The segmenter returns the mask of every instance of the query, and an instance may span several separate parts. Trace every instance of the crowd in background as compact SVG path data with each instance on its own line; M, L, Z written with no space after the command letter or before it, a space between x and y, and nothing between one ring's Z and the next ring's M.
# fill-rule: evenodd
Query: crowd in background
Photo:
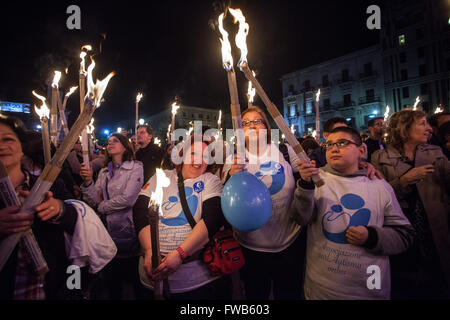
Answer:
M172 145L162 148L155 144L151 126L141 124L132 138L122 133L112 133L104 147L98 146L88 165L83 162L81 143L76 143L51 189L34 214L22 213L19 207L8 207L1 202L0 217L0 244L11 235L31 229L51 270L43 275L35 273L23 240L19 241L0 271L0 299L153 299L153 285L161 280L170 290L164 294L167 299L246 299L250 300L347 299L450 299L450 113L442 112L429 117L421 110L404 109L393 114L387 124L383 117L375 117L368 122L368 133L349 128L344 118L331 118L322 125L323 138L316 139L310 135L297 139L312 162L299 161L291 146L284 142L280 144L271 141L270 124L264 112L256 106L242 112L242 122L246 136L246 147L254 139L264 144L253 153L246 149L247 164L210 164L196 151L195 144L203 151L212 140L198 142L190 136L177 151L184 162L176 165L171 161ZM199 253L217 231L229 225L221 208L222 188L234 174L244 170L256 176L268 187L272 202L271 217L262 227L254 231L233 230L245 257L245 266L236 274L219 276L210 274ZM18 119L0 116L0 158L21 201L25 199L45 166L41 133L27 130ZM104 228L105 237L113 241L101 241L88 234L79 241L85 246L91 246L90 264L83 264L81 288L73 290L67 288L67 267L75 262L72 254L81 229L88 228L74 201L81 202L98 217L97 230ZM152 250L147 212L151 194L157 188L156 168L163 168L171 183L163 192L159 230L162 260L158 268L152 268ZM190 224L181 204L178 184L182 183L195 224ZM374 265L380 267L381 283L368 288L368 267ZM319 174L326 184L321 187L315 186L310 178ZM271 172L267 173L267 165L276 163ZM267 133L262 142L260 132L263 128ZM96 262L101 270L91 271Z

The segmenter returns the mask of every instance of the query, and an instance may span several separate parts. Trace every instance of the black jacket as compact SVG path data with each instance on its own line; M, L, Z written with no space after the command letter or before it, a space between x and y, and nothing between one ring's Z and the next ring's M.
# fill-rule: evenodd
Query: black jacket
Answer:
M164 156L164 150L156 145L151 141L148 146L144 148L139 149L136 153L136 159L142 162L144 167L144 178L143 185L152 177L156 170L156 168L160 167Z

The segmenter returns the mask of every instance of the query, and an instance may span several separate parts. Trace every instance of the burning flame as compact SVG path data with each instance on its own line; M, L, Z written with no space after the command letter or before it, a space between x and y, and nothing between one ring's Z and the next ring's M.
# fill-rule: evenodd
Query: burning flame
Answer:
M245 18L241 10L240 9L236 9L228 8L228 9L233 16L234 18L234 23L239 22L239 29L237 34L235 40L237 46L241 51L241 57L238 64L240 67L243 63L247 63L247 55L248 51L246 43L246 39L249 31L249 25L246 23Z
M316 102L319 102L320 98L321 91L320 88L319 88L316 94Z
M37 113L41 120L45 117L48 119L50 114L50 110L46 104L46 98L38 94L37 94L33 89L32 94L42 101L42 104L40 108L37 108L35 105L35 112Z
M248 99L250 103L253 103L255 95L256 95L256 88L253 87L251 81L249 81L248 92ZM256 76L255 72L253 71L252 70L253 76Z
M294 124L292 124L290 129L293 134L295 134L295 129Z
M143 96L143 94L142 93L138 93L137 98L136 96L136 101L138 104Z
M161 146L161 142L159 138L157 137L155 137L154 140L154 144L158 145L160 147Z
M436 107L435 112L434 110L434 114L440 113L444 111L445 110L439 107Z
M59 85L59 81L61 77L61 72L59 71L54 71L54 76L53 81L51 86L54 88L58 89Z
M93 105L97 108L99 107L102 101L102 97L105 91L109 81L116 73L112 72L106 77L101 81L97 79L95 86L93 80L92 71L95 66L95 61L91 58L91 63L87 71L87 79L88 91L85 97L93 101Z
M220 127L221 123L222 112L223 111L219 110L219 115L217 123L218 123L218 127Z
M317 134L317 132L318 131L314 130L312 132L312 137L316 138Z
M91 120L89 124L87 125L86 129L86 133L88 134L92 134L94 132L95 128L93 124L94 122L94 118L91 118Z
M417 105L419 104L420 100L420 96L417 96L415 103L413 107L413 110L417 110Z
M87 54L85 51L82 50L91 51L92 49L93 48L89 45L85 45L81 47L82 52L80 54L81 61L80 66L80 73L85 75L86 74L85 65L85 61L84 59Z
M189 122L190 126L188 132L188 134L186 135L190 136L194 128L193 129L193 125L192 121Z
M171 124L169 124L167 134L168 142L170 142L170 136L171 128Z
M69 68L67 66L65 69L65 73L67 76Z
M75 87L71 87L69 91L67 92L65 96L68 97L79 87L77 86L73 86Z
M159 207L161 205L163 198L163 191L162 189L169 186L170 184L170 180L165 174L163 170L157 167L156 172L156 185L155 192L152 192L150 200L150 203Z
M177 111L178 110L180 106L176 104L178 103L174 102L172 105L172 115L176 115Z
M384 121L386 122L388 120L390 109L389 105L387 105L386 108L386 110L384 114Z
M228 37L228 33L223 27L223 23L224 13L223 13L219 16L218 20L219 24L219 29L222 36L222 39L220 39L222 46L222 59L224 70L225 68L228 72L229 71L233 68L233 60L231 52L231 46Z

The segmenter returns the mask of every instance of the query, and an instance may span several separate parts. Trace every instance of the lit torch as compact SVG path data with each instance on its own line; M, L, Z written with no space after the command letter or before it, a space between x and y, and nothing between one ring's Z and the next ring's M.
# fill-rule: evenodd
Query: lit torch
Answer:
M86 128L86 131L88 139L88 149L90 157L92 158L93 154L94 148L93 140L95 127L94 126L94 118L92 118L90 122ZM88 158L88 163L89 161L89 156Z
M85 45L81 47L80 60L81 58L79 73L80 102L80 114L82 113L85 105L86 80L90 71L92 76L92 69L96 66L94 61L91 57L91 63L86 72L85 65L85 58L87 54L86 51L91 51L92 47L89 45ZM88 139L86 129L86 127L84 127L81 133L82 151L83 161L87 169L90 168L89 160ZM91 82L91 87L93 84ZM90 81L92 82L92 78Z
M231 52L231 46L228 37L228 33L223 27L223 22L224 14L222 13L218 19L219 25L219 29L223 39L220 39L222 46L221 53L222 51L222 60L224 69L227 71L228 84L229 88L231 102L230 109L231 107L232 122L233 128L235 132L236 136L236 148L238 157L238 161L245 161L245 141L243 132L242 127L242 123L240 107L238 93L237 88L237 84L235 72L233 66L233 60Z
M176 101L172 104L172 108L171 113L172 113L171 124L171 132L172 136L175 129L175 118L177 111L178 110L180 106L176 104L178 103ZM173 146L175 141L172 139L170 139L171 143L172 147Z
M135 134L137 134L138 120L138 109L139 103L143 96L143 94L142 93L138 93L136 97L136 113L135 117L136 115L135 122Z
M170 179L166 177L166 176L163 170L158 168L156 171L156 187L155 192L152 192L151 197L149 203L148 212L148 216L150 228L150 232L152 253L151 259L152 265L152 270L156 269L159 265L161 261L160 245L159 232L159 226L160 214L163 215L160 211L160 207L163 199L163 188L167 188L170 184ZM156 300L163 300L163 286L161 282L155 282L154 287L154 295Z
M438 108L437 106L434 112L434 114L440 113L444 111L444 109L442 109L442 108L438 106Z
M61 119L60 124L61 124L65 134L65 137L68 133L68 125L66 116L65 111L67 101L70 96L78 87L76 86L72 87L71 87L69 91L66 94L64 98L62 106L60 108L60 117ZM60 128L58 131L59 134L60 130Z
M245 18L240 10L229 9L235 19L235 23L239 21L239 30L236 39L236 45L241 51L241 57L238 65L241 71L244 72L245 76L254 86L258 95L266 106L268 111L277 125L285 136L289 144L294 150L299 160L310 162L310 160L298 141L290 130L283 117L275 105L271 101L249 68L247 60L247 51L246 38L249 27L245 20ZM320 187L325 183L318 174L311 177L316 186Z
M54 76L53 81L51 85L52 89L52 97L50 113L50 134L51 140L56 147L58 146L57 130L58 128L58 113L59 91L59 81L61 77L61 72L59 71L54 71Z
M249 108L253 106L254 98L254 97L256 93L256 89L254 88L253 88L251 80L250 82L249 80L247 96L248 98L248 106ZM256 76L255 72L253 71L252 70L253 76Z
M155 137L154 140L154 144L159 146L160 148L161 146L161 142L159 138L157 137Z
M49 163L45 166L41 174L22 205L21 212L33 214L36 206L42 203L46 194L60 173L62 166L77 140L81 132L89 122L94 112L101 104L103 94L106 89L108 82L115 73L110 73L104 80L95 82L95 84L89 85L87 94L85 100L84 108L71 128L68 134L64 139ZM0 266L2 261L7 260L24 233L16 233L3 239L0 248ZM88 72L88 77L92 78L92 67Z
M387 105L386 108L384 115L384 122L388 122L387 121L389 117L390 109L389 105Z
M40 119L41 127L41 131L43 147L44 157L44 163L46 164L50 161L51 157L50 141L49 136L49 130L48 123L50 111L46 104L46 100L44 96L39 95L34 91L31 93L43 102L40 108L35 107L35 111L38 115Z
M420 96L417 96L415 103L413 107L413 110L416 111L417 109L417 107L420 101Z
M315 136L317 143L321 144L320 143L320 116L319 111L320 93L321 93L320 88L319 88L316 94L316 138Z

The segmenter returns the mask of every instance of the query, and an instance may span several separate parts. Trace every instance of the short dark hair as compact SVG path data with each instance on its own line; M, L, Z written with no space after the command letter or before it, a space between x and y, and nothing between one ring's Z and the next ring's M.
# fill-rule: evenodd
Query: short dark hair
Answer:
M314 138L306 138L305 140L304 138L301 144L302 148L306 151L309 149L314 150L320 147L319 145Z
M23 122L18 118L11 116L0 115L0 123L5 125L11 128L14 132L22 145L26 140L25 133L27 129L26 128Z
M109 136L107 140L108 140L113 136L117 138L124 147L125 151L122 157L122 162L135 160L135 155L133 147L129 139L125 136L119 133L113 133L113 134ZM112 161L112 157L111 157L106 149L105 155L106 153L105 159L104 166L107 166L110 161Z
M153 130L151 126L147 124L143 124L145 125L140 125L136 128L138 129L142 127L146 129L146 130L149 135L153 135Z
M373 127L375 123L375 121L380 119L384 120L384 117L376 117L368 121L368 127Z
M350 135L353 139L355 143L359 146L363 145L362 144L362 140L358 132L354 129L350 127L338 127L329 132L329 135L340 132L346 133Z
M325 132L329 132L331 131L333 126L337 123L343 123L347 124L346 120L344 118L340 117L333 117L335 118L331 118L326 121L323 126L323 131Z

